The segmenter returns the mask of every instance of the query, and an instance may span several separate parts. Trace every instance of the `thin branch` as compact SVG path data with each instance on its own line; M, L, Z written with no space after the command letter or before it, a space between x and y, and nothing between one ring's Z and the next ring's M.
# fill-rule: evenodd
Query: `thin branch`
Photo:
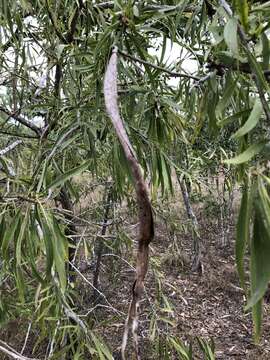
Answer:
M172 77L186 78L191 79L198 81L200 80L200 78L196 76L181 73L172 71L157 65L151 63L142 59L135 57L126 53L122 51L118 50L119 53L124 57L136 62L149 66L153 68L161 71L168 74Z
M28 139L32 139L39 140L39 137L28 135L15 133L13 132L4 131L0 130L0 134L4 134L4 135L16 137Z
M249 63L241 63L235 64L237 63L233 62L230 64L218 63L214 61L210 60L207 65L208 68L211 69L215 69L218 71L222 70L223 69L230 69L244 73L249 74L253 74ZM270 70L263 70L263 73L267 81L270 81Z
M220 4L225 10L230 17L231 15L232 17L233 13L231 9L230 6L227 2L226 0L220 0Z
M27 343L30 333L31 327L32 327L32 323L30 322L28 326L27 334L26 335L23 346L21 352L22 355L25 350Z
M215 70L211 72L210 72L203 77L195 83L190 87L190 92L193 88L198 87L200 86L210 78L216 74L216 70Z
M1 340L0 339L0 343L3 345L0 345L0 351L4 352L6 354L14 359L19 360L38 360L40 359L33 358L29 358L24 356L20 354L14 349L5 342Z
M2 156L6 154L12 150L17 146L22 143L22 140L16 140L15 142L9 145L5 148L1 150L0 151L0 156Z
M13 118L14 119L21 124L25 126L33 131L40 137L42 130L34 124L26 119L19 115L18 116L18 111L16 112L12 112L5 108L1 106L0 107L0 111L1 111L6 114L9 118Z
M124 313L120 311L113 307L113 306L108 300L104 294L96 288L94 288L93 284L85 277L75 265L71 262L69 262L69 263L74 270L78 273L81 278L95 290L101 295L110 308L115 312L121 315L124 315Z
M251 66L252 75L254 76L255 82L259 95L265 114L268 121L269 123L270 121L270 110L263 91L261 87L258 82L258 79L256 73L252 67ZM240 39L247 55L252 55L244 30L240 24L238 22L238 31ZM225 10L228 15L232 17L233 13L230 6L227 2L226 0L220 0L220 4Z

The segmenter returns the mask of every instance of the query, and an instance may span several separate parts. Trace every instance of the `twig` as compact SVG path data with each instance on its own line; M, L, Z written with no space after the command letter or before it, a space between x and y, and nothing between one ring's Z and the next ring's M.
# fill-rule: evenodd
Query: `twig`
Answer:
M0 339L0 343L3 345L0 345L0 351L1 351L8 355L14 359L19 360L38 360L40 359L34 358L29 358L24 356L20 354L14 349L5 342L1 340Z
M74 270L81 276L84 281L88 284L102 296L106 302L111 308L112 309L119 314L124 315L124 313L123 313L112 306L103 293L96 288L94 288L93 284L85 277L73 263L69 262L69 263Z
M22 140L16 140L15 142L9 145L5 148L1 150L0 151L0 156L2 156L6 154L12 150L17 146L20 144L22 144Z
M126 260L118 255L110 253L106 254L103 254L102 257L106 256L110 256L115 257L119 259L125 263L134 271L136 271L136 269Z
M270 110L263 91L259 85L257 76L251 65L251 70L255 80L255 84L257 88L262 105L268 122L270 122ZM250 47L246 38L246 35L242 27L238 22L238 30L239 36L241 40L246 53L251 55L251 52ZM233 13L230 6L227 2L226 0L220 0L220 4L225 10L229 16L233 16Z
M114 308L111 308L111 306L104 305L100 304L96 304L93 308L89 309L86 313L82 315L77 315L80 317L86 317L95 310L100 307L102 308L109 309L114 311ZM117 313L119 313L118 310ZM123 314L124 316L124 313Z
M118 50L119 54L120 54L124 57L128 58L133 61L138 62L145 65L149 66L153 68L161 71L168 74L172 77L186 78L191 79L198 81L200 80L200 78L196 76L181 73L172 71L157 65L151 63L147 61L133 56L126 53L122 51Z
M24 351L29 337L30 332L32 325L31 321L28 326L27 332L24 342L23 346L21 350L21 354L23 354Z

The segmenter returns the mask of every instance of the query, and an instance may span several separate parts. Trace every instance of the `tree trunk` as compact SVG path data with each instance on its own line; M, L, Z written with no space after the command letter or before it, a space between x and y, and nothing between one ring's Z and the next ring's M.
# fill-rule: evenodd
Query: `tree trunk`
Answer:
M193 227L193 256L191 269L201 274L202 273L201 252L201 241L199 233L197 217L193 211L190 201L189 197L189 193L188 193L185 180L180 180L178 176L178 180L180 187L181 191L187 214L188 218L191 220Z
M93 275L93 282L94 292L93 297L94 295L94 301L97 301L99 293L98 294L99 283L99 279L101 263L101 259L104 252L104 247L103 237L106 233L108 222L109 212L111 207L112 193L112 187L110 186L106 186L104 196L104 204L105 202L104 211L104 215L102 227L101 232L101 236L97 236L97 240L98 242L96 245L95 253L96 259L95 267Z

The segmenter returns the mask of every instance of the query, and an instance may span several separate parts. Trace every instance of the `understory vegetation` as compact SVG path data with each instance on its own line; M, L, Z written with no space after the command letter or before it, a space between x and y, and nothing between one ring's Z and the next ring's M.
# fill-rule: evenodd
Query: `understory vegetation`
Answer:
M0 7L0 359L102 359L185 359L270 359L269 330L270 232L269 109L270 1L224 0L141 1L129 0L102 1L2 0Z

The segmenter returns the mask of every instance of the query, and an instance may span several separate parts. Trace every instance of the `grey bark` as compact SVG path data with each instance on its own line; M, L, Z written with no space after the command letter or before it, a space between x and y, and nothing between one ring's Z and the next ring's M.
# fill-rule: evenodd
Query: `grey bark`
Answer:
M184 203L188 218L191 220L193 227L193 256L191 270L197 272L201 274L202 270L201 255L201 241L199 233L198 222L197 218L192 208L190 201L189 194L187 190L185 179L181 180L178 176L178 180L180 187Z

